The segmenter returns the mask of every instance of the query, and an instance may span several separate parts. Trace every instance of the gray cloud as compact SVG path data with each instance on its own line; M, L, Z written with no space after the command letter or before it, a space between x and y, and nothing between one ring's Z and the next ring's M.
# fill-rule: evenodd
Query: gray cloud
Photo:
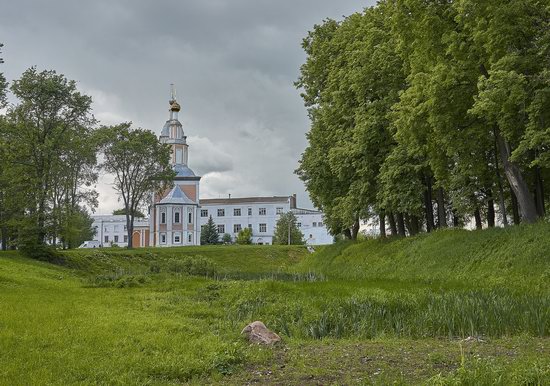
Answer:
M360 10L375 1L341 0L323 0L271 1L265 0L107 1L60 1L21 0L4 4L0 16L0 41L6 44L2 54L6 62L2 68L8 79L17 78L28 66L35 65L40 69L54 69L79 82L79 87L94 97L94 114L106 125L130 120L137 126L150 129L158 133L167 118L169 83L176 83L182 109L180 116L190 147L190 167L203 175L201 194L209 197L265 194L269 195L297 193L301 202L307 206L309 202L302 183L293 173L306 142L305 137L309 124L299 93L293 86L305 57L300 45L308 30L327 17L338 18ZM106 213L119 205L106 175L98 186L101 195L99 211Z

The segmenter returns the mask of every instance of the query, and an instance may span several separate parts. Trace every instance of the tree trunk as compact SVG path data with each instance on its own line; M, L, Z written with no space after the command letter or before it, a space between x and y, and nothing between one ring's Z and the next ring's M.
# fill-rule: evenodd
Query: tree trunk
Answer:
M389 222L390 226L391 235L394 236L398 235L397 234L397 227L395 217L392 211L388 215Z
M512 205L513 221L515 225L519 225L521 220L520 217L519 211L517 198L513 190L510 185L510 189Z
M444 190L440 187L437 191L437 195L438 217L438 227L441 228L445 228L447 227L447 223L445 207Z
M433 200L432 185L431 177L426 177L426 188L424 194L424 200L426 220L426 228L427 232L431 232L434 228Z
M343 230L343 234L346 239L348 240L352 240L351 228L347 228Z
M127 236L128 237L127 248L132 250L133 246L133 242L132 238L133 230L133 215L130 215L128 208L126 211Z
M357 237L359 232L360 226L358 218L354 223L351 229L351 236L352 240L357 240Z
M380 233L380 237L382 238L386 238L386 230L385 215L384 211L381 211L379 215Z
M460 227L460 219L458 215L453 210L453 227L457 228Z
M511 150L509 145L500 133L498 128L496 128L495 132L503 166L507 179L512 189L516 196L521 217L526 223L534 223L537 219L537 212L535 203L519 167L514 162L510 161Z
M508 226L508 222L505 203L504 191L502 177L500 171L498 151L498 146L496 134L495 129L493 130L494 136L494 149L493 154L494 152L495 168L495 173L499 190L499 209L502 216L503 224L505 227Z
M420 229L419 219L417 216L413 215L408 216L408 214L405 219L406 224L410 235L413 236L419 233Z
M491 228L495 226L495 218L494 201L491 197L488 201L488 206L487 219L488 227ZM492 191L488 191L491 193L492 193Z
M475 220L476 229L482 229L482 223L481 214L479 208L476 208L474 212L474 216Z
M1 232L1 249L2 251L6 251L7 249L8 237L7 233L8 231L6 226L2 226L0 230Z
M545 213L544 190L543 180L542 178L540 166L536 166L534 170L535 172L535 199L537 214L540 217L544 217Z
M406 237L405 227L404 216L403 218L403 213L399 212L398 212L396 216L397 218L397 222L398 234L402 237Z

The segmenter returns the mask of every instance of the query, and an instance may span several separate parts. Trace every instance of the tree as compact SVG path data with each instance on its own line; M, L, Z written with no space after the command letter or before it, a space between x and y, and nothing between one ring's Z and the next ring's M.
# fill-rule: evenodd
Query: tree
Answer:
M91 98L80 93L76 87L76 82L67 80L64 76L53 71L38 72L34 67L24 72L20 78L12 83L11 90L19 103L9 107L7 115L0 126L2 140L11 145L3 149L0 183L0 210L3 214L2 223L24 235L25 244L29 246L45 245L46 239L51 238L55 242L64 217L66 219L84 203L94 206L95 191L90 186L95 182L96 148L93 140L95 120L91 114ZM18 238L19 234L14 234L8 229L13 239Z
M127 213L125 208L119 208L121 209L117 209L112 212L113 215L126 215L126 213ZM145 215L142 211L138 210L137 209L134 213L134 217L139 218L143 218L147 217Z
M106 171L115 175L114 187L120 195L123 201L126 218L128 241L128 248L132 248L132 238L135 216L139 208L145 205L152 192L157 192L167 188L176 175L170 165L170 147L160 143L155 134L150 131L142 129L131 129L129 123L124 123L116 126L102 128L101 131L104 159L102 166Z
M8 84L2 72L0 72L0 108L4 107L6 102L6 92ZM2 57L0 57L0 64L1 64L5 63ZM3 46L2 42L1 44L0 42L0 53Z
M302 233L299 229L297 225L297 218L293 212L288 212L281 215L276 224L275 230L274 231L273 244L277 244L284 245L288 244L291 245L304 245L304 237Z
M77 210L72 212L70 216L63 224L59 232L59 236L64 247L71 249L77 247L87 240L92 240L95 234L95 230L92 228L93 220L84 208L80 208Z
M201 245L213 245L219 243L219 236L216 225L210 215L208 221L203 227L201 231Z
M236 243L240 245L247 245L252 244L252 231L250 228L246 227L241 230L238 234L236 239Z
M222 236L222 242L225 244L231 244L232 242L232 238L230 234L226 233Z

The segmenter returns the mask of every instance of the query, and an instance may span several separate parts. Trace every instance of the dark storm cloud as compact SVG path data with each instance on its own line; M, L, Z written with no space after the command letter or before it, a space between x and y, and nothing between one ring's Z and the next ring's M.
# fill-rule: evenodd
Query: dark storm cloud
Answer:
M320 0L283 1L251 0L139 1L58 1L21 0L3 4L0 14L0 42L5 43L3 70L9 79L17 78L25 68L35 64L39 69L54 69L79 82L79 87L94 97L94 113L105 124L128 120L158 133L167 117L168 84L175 82L182 107L180 115L190 146L190 166L205 176L201 190L204 196L298 193L302 202L307 201L303 186L293 173L300 155L306 145L305 136L309 123L298 92L293 86L305 57L300 45L308 30L327 17L339 19L373 3L354 0ZM117 205L114 193L101 186L103 211Z

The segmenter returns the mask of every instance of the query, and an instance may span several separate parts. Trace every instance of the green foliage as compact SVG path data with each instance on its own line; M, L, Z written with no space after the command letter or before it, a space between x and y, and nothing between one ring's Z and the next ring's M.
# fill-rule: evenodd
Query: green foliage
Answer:
M63 244L70 248L75 248L82 244L85 241L92 240L95 234L95 230L92 228L93 220L85 208L78 208L67 217L61 226L59 236Z
M231 244L232 242L232 238L230 234L226 233L222 236L222 243L227 244Z
M239 232L236 239L236 243L240 245L247 245L252 244L252 231L250 228L246 227Z
M145 205L151 192L157 192L165 189L172 181L175 174L170 165L170 146L160 143L153 132L142 129L131 129L129 123L124 123L119 125L110 127L104 127L100 130L98 135L101 141L104 157L102 168L106 171L115 175L114 187L121 196L127 218L128 248L132 248L132 238L134 219L140 207Z
M113 215L126 215L127 212L125 208L119 208L121 209L117 209L112 212ZM142 211L138 210L133 213L133 214L135 218L144 218L146 217L144 213Z
M305 244L304 237L297 224L297 218L293 212L288 212L280 215L275 227L273 241L274 244L287 245L301 245Z
M167 261L167 266L169 271L175 273L182 273L190 275L203 276L212 276L216 273L216 269L214 263L209 259L199 255L194 256L188 256L181 258L172 258Z
M327 223L333 234L352 231L358 219L367 220L377 215L398 215L413 221L406 224L410 234L416 233L414 224L422 216L427 231L446 226L451 216L466 217L486 213L488 224L493 224L494 203L498 198L500 215L506 217L507 205L520 211L524 222L533 222L544 214L544 201L549 199L545 183L548 178L549 108L550 9L537 0L480 2L472 0L433 3L420 0L382 1L339 22L328 19L310 31L302 44L307 57L296 85L303 90L302 94L311 122L308 143L296 172L304 182L315 205L324 211ZM435 206L439 211L437 225L433 220ZM531 191L536 191L536 208ZM437 189L439 197L432 196Z
M201 245L213 245L219 243L219 236L216 225L213 220L212 216L209 217L207 224L202 227L201 232Z

